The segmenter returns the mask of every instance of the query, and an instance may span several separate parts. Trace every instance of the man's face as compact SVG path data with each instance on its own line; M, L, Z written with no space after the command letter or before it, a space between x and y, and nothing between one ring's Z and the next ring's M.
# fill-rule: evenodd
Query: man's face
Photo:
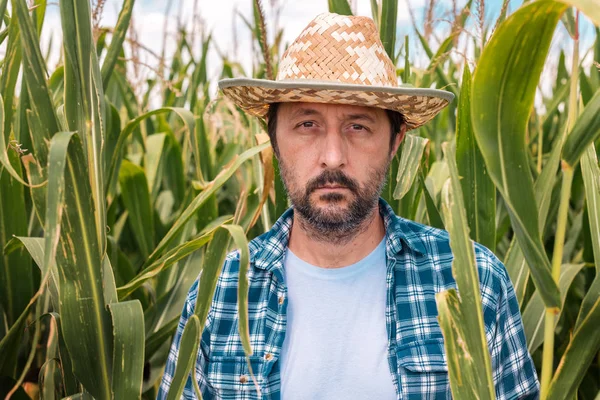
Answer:
M351 235L371 213L375 207L384 184L387 170L392 157L395 153L404 133L404 127L390 150L390 122L384 110L376 108L346 105L311 103L281 103L277 113L277 128L276 132L281 174L292 204L306 223L319 233L340 238Z

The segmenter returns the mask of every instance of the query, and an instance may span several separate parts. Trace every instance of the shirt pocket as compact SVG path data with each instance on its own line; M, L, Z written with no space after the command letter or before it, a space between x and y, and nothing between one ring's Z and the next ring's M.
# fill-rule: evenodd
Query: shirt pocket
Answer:
M450 388L447 363L445 357L444 346L443 339L429 339L412 342L399 346L397 352L399 378L400 378L399 384L403 400L424 399L433 400L448 399L452 399Z
M214 394L214 400L260 399L265 396L259 396L256 386L251 376L250 371L246 357L242 356L213 356L209 358L206 370L206 378ZM264 365L264 360L259 356L249 356L252 369L258 388L262 390L262 373Z

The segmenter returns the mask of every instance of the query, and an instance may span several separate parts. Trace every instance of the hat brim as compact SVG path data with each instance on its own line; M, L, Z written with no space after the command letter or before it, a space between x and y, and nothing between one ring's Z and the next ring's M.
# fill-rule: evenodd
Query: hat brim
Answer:
M264 118L271 103L286 102L308 102L357 105L382 108L400 112L405 118L408 130L417 128L428 122L454 99L454 94L445 90L405 87L372 86L356 84L333 83L329 81L301 80L279 81L244 78L234 78L220 80L218 85L225 95L246 112L257 117Z

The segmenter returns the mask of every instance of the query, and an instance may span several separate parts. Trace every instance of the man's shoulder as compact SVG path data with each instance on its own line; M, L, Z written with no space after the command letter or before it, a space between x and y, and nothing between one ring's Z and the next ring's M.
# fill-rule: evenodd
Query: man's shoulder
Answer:
M271 231L268 231L254 238L248 242L249 258L251 263L254 261L260 251L264 249L268 240L271 235ZM234 249L227 254L225 260L223 268L239 270L239 265L241 254L240 249Z
M414 221L396 215L398 223L396 227L401 230L403 235L407 241L418 242L426 252L422 255L431 260L431 264L439 263L446 264L445 266L449 268L453 258L451 244L449 234L446 230L437 228ZM474 249L475 259L477 265L481 283L489 286L493 286L495 290L500 290L499 285L505 285L510 281L505 266L495 254L489 248L478 242L471 240Z

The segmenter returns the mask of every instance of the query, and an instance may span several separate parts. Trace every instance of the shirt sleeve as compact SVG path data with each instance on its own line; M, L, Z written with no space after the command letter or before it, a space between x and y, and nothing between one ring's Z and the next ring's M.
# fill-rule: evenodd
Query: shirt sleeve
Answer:
M179 322L176 332L171 345L167 361L157 397L157 400L162 400L166 399L171 385L177 363L180 343L184 328L192 314L193 316L197 296L199 281L199 277L191 287L188 293ZM192 376L191 371L187 379L183 394L181 399L196 399L195 393L192 384ZM199 346L201 352L203 346ZM196 364L195 368L199 368Z
M536 371L528 349L518 302L512 284L504 266L499 260L493 258L492 262L496 264L496 271L500 266L500 291L497 304L496 317L496 325L492 334L491 353L494 383L498 400L510 400L517 399L522 400L539 398L539 383Z

